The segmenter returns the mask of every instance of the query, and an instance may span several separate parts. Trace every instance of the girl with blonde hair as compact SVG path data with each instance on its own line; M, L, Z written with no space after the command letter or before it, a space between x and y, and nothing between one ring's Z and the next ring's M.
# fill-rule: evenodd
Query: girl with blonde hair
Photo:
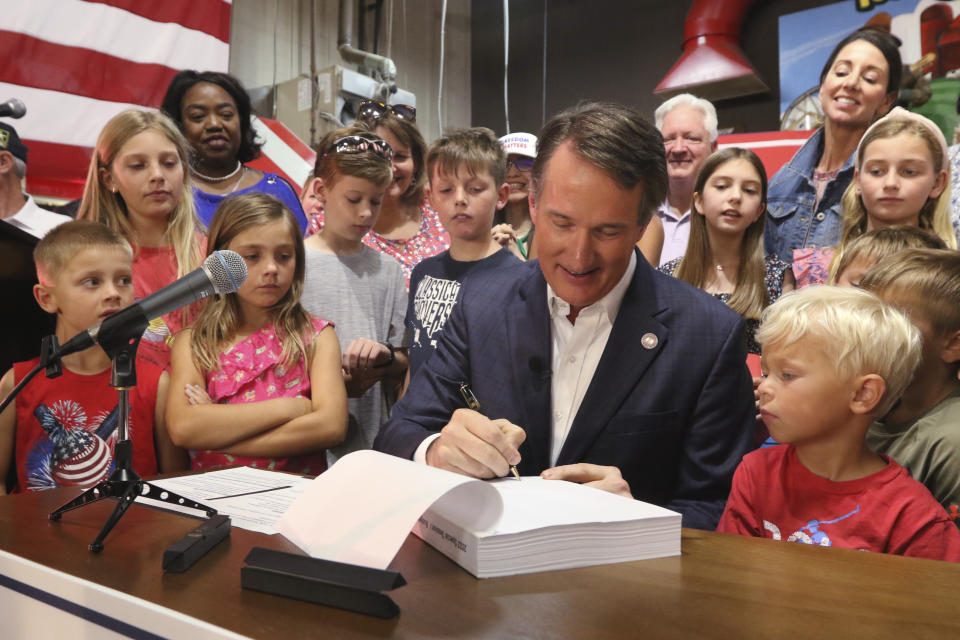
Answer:
M197 268L202 259L203 239L198 228L188 176L188 146L176 126L165 116L157 112L132 109L117 114L105 125L98 138L88 171L83 197L77 217L102 223L121 234L132 245L134 252L133 273L135 298L141 299ZM140 345L140 355L164 368L169 364L169 344L174 334L189 322L193 308L168 313L150 324Z
M957 249L957 242L950 218L950 200L948 154L945 137L936 124L924 117L898 107L872 125L863 136L855 155L856 168L853 181L843 195L843 220L840 240L837 245L827 248L808 248L795 252L793 270L799 286L822 283L834 278L845 251L852 241L867 232L899 225L906 225L928 230L940 237L949 248Z
M332 324L307 313L300 304L305 274L304 247L296 217L278 199L263 193L248 193L224 200L211 221L208 251L233 250L247 262L248 278L236 293L212 296L199 314L193 327L181 333L173 347L170 392L166 409L171 440L190 451L193 469L227 465L243 465L317 475L326 469L325 448L341 443L347 428L347 398L341 371L341 352Z

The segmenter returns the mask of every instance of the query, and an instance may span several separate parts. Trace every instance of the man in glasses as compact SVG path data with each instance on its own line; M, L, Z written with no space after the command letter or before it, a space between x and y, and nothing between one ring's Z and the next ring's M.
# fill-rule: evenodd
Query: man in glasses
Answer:
M635 245L668 189L663 138L636 110L612 103L588 103L560 113L544 126L532 172L531 212L536 228L539 260L477 274L465 281L435 352L420 371L373 445L379 450L475 477L506 476L510 465L517 465L521 474L573 481L681 511L684 526L713 530L722 512L735 468L752 443L754 420L753 391L747 367L742 318L719 301L656 271L639 256ZM480 408L465 409L461 387L471 387Z
M686 93L672 97L655 110L655 122L663 137L666 155L669 189L667 197L656 212L664 227L664 243L660 258L660 265L684 255L689 236L691 208L695 181L706 158L717 149L718 121L715 107L708 101Z

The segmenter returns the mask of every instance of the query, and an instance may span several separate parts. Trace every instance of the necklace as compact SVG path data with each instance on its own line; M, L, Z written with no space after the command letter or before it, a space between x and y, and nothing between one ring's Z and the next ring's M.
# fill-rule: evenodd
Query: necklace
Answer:
M242 182L246 172L246 167L244 166L239 178L234 185L230 191L227 195L234 193Z
M724 265L719 263L715 263L714 266L715 271L719 273L733 273L737 271L739 264Z
M191 166L190 170L192 174L208 182L217 183L223 182L233 177L245 167L238 160L236 168L233 171L226 175L221 177L211 177L201 173Z

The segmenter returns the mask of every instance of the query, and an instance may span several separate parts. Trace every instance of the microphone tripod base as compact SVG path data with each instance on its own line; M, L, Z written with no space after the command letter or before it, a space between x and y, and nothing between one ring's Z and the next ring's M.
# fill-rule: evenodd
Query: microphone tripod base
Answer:
M218 514L215 509L151 484L141 479L132 469L133 444L128 435L130 407L129 391L136 383L135 357L141 334L147 325L146 315L141 314L139 325L124 319L124 324L134 337L120 339L118 333L112 341L101 340L101 345L113 361L110 385L118 390L118 438L114 448L115 469L109 477L49 514L50 521L59 521L63 513L108 498L117 500L117 505L96 538L88 547L97 554L103 550L103 541L138 496L157 500L181 507L187 507L205 512L209 517ZM107 319L101 329L106 327Z
M116 443L115 452L118 465L109 478L90 488L49 514L49 520L59 521L63 513L108 498L117 500L117 504L98 535L89 546L89 550L99 554L104 548L103 541L139 495L140 496L182 507L186 507L205 512L208 517L218 514L215 509L142 480L129 466L132 444L131 440L123 440Z

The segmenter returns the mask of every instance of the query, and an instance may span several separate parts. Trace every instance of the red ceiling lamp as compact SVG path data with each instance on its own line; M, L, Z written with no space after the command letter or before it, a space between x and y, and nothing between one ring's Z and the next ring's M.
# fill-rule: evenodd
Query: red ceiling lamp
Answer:
M685 22L683 52L680 58L657 86L654 93L665 98L684 92L690 92L707 99L715 101L767 92L768 88L744 54L739 43L740 30L746 10L753 0L694 0Z

